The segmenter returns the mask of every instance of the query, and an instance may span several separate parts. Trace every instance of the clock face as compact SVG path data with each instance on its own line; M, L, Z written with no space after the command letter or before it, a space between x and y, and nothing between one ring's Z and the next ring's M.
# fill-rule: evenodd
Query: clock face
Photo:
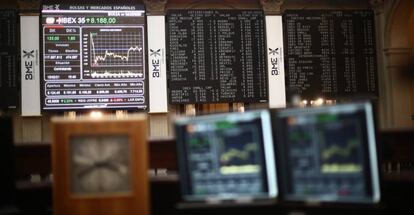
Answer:
M70 139L70 149L71 153L70 157L71 161L71 192L78 195L84 195L125 193L131 191L130 166L130 150L128 136L75 136Z

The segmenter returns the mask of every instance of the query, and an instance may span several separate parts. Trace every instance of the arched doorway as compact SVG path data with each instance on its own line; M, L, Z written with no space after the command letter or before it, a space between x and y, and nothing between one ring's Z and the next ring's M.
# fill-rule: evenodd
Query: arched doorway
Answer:
M384 48L386 59L385 68L383 76L382 84L384 88L383 93L383 107L385 112L382 117L385 122L387 128L395 128L410 127L414 126L414 122L412 117L414 112L414 93L413 85L414 81L407 72L402 71L408 62L414 61L414 55L411 55L414 45L414 1L410 0L396 0L390 3L385 1L387 10L385 14L386 18L386 22L384 36ZM414 74L414 68L412 68L413 72Z

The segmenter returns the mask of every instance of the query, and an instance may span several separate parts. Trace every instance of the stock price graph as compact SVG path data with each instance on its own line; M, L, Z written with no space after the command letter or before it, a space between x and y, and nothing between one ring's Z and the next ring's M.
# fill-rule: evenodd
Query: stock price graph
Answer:
M322 148L320 153L321 163L321 169L322 173L357 173L362 171L361 135L357 132L361 129L359 124L352 121L342 123L339 129L331 126L331 128L327 127L320 129L319 135Z
M142 35L142 31L139 29L130 29L129 32L124 32L123 33L124 29L114 29L118 31L118 32L107 31L109 32L89 32L90 40L90 54L91 58L90 60L92 67L115 66L143 66L142 58L143 59Z
M355 152L358 148L359 144L358 140L349 140L349 141L346 145L342 147L338 145L334 144L322 151L322 155L321 156L323 160L329 160L333 158L342 158L346 159L347 158L349 159Z
M86 70L85 77L93 79L108 79L119 78L123 79L128 78L144 78L144 52L143 48L144 44L143 37L143 28L118 28L83 28L83 40L87 43L83 45L84 47L84 66L90 68Z
M257 143L248 143L238 142L233 144L229 143L224 143L226 149L220 156L220 165L221 163L220 172L225 175L230 174L256 173L260 171L260 168L257 161L258 145Z

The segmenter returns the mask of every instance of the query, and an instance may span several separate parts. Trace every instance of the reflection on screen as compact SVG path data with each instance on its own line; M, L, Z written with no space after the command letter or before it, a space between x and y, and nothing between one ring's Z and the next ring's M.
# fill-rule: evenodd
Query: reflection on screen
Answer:
M281 114L282 123L285 133L282 138L284 141L279 144L283 144L285 179L288 199L298 200L319 201L357 201L369 198L372 194L372 189L370 179L368 148L368 136L367 131L366 118L364 110L351 109L343 111L334 111L327 109L323 111L308 112L304 111L297 113ZM336 107L330 107L334 110Z
M185 143L185 147L187 158L189 193L194 196L203 197L219 196L225 198L227 197L232 198L239 196L246 196L266 194L268 187L266 179L266 171L264 151L264 140L262 132L262 120L257 117L240 118L228 117L212 119L199 120L184 125L180 128L184 130L183 140Z

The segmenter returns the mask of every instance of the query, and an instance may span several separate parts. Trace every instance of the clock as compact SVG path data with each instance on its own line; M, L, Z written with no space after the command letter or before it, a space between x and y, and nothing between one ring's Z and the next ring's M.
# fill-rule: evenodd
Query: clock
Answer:
M52 160L54 181L53 186L53 193L54 215L85 215L94 214L107 215L132 214L149 215L149 194L147 142L147 121L145 115L129 115L121 118L110 117L106 118L52 118Z
M129 162L130 158L129 151L129 141L128 136L75 136L70 139L71 177L71 187L74 194L84 195L99 194L107 194L126 193L131 191L130 169Z

